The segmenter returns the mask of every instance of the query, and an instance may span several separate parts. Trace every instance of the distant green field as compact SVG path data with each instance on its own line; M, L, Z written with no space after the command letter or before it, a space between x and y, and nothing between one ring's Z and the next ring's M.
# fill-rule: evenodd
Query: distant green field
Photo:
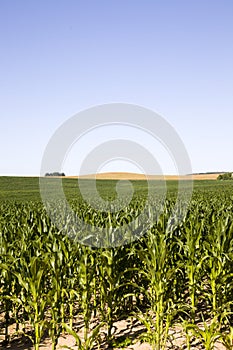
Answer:
M39 177L0 177L0 201L15 201L20 202L37 201L41 201L39 182ZM117 196L116 189L117 180L97 180L97 189L103 199L113 199ZM63 187L67 199L71 200L75 199L79 201L82 197L79 188L77 179L71 179L66 178L62 179ZM135 180L130 182L133 184L135 195L147 195L148 189L147 182L142 180L136 181ZM83 179L82 182L85 193L91 195L91 185L95 180ZM57 178L48 178L46 180L48 184L48 189L52 192L56 190ZM177 181L169 181L168 185L169 191L175 192L177 189ZM163 187L160 181L154 181L155 190ZM124 182L127 187L129 182Z
M15 201L20 202L37 201L41 201L39 182L39 177L18 177L2 176L0 179L0 201ZM221 182L216 180L198 180L194 182L194 194L196 191L207 192L215 191L219 193L219 191L223 193L230 190L233 190L233 183L230 181ZM117 196L116 189L117 180L97 180L97 189L103 199L113 199ZM82 197L79 188L77 179L71 179L66 178L62 179L64 192L68 200L74 200L72 199L80 200ZM148 191L147 181L141 180L136 181L134 180L130 182L133 184L135 195L146 196ZM177 193L178 182L176 181L170 180L166 182L168 193L174 195ZM85 192L91 194L91 187L90 185L94 180L84 179L82 181ZM56 179L52 178L47 178L49 187L53 192L56 187ZM154 180L153 182L155 190L162 189L162 182ZM128 186L127 181L125 186Z

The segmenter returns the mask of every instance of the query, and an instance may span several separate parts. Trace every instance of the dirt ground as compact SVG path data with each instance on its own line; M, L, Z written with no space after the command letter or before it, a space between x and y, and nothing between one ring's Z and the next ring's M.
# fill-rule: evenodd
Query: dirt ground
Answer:
M181 176L175 175L147 175L134 173L120 172L110 172L108 173L102 173L90 175L79 176L66 176L69 178L78 178L89 179L93 178L107 180L161 180L159 179L168 180L176 180L180 179L185 180L216 180L219 175L219 174L214 173L210 174L198 174Z
M119 321L114 323L114 338L119 340L122 339L129 339L131 344L123 348L129 350L152 350L152 347L147 343L140 343L138 338L145 330L143 326L135 319L130 318L128 319ZM186 338L180 326L177 326L169 332L170 338L168 343L167 341L167 350L183 350L187 349L186 342ZM33 350L33 346L28 338L14 338L8 346L4 345L0 341L0 349L9 350ZM57 350L63 350L67 349L78 350L79 348L75 344L75 340L72 336L68 334L63 334L59 339ZM41 343L40 350L51 350L52 346L49 337L45 337ZM191 349L194 350L200 350L204 349L203 345L197 340L193 339ZM104 341L100 346L96 346L95 349L106 350L110 349ZM218 341L215 346L215 350L225 350L226 348ZM12 325L10 331L13 335L14 325ZM122 347L114 347L114 349L118 350L122 349ZM80 331L79 335L83 334Z

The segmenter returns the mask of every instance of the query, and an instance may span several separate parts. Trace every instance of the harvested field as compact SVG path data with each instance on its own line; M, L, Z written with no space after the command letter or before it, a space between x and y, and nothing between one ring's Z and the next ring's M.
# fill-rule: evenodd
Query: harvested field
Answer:
M77 178L88 179L109 180L171 180L175 181L180 179L183 180L216 180L219 175L219 174L215 173L207 174L197 174L180 176L176 175L146 175L137 173L119 172L109 172L105 173L101 173L88 175L76 176L67 176L67 178Z

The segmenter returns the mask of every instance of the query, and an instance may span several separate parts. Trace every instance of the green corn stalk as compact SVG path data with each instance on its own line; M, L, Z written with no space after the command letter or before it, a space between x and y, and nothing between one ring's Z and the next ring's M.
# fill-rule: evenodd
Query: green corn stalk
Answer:
M233 328L231 325L229 328L229 331L225 332L222 332L221 335L221 339L223 343L223 344L227 350L232 350L233 346Z
M211 216L211 223L205 244L206 253L209 257L206 261L206 270L208 273L208 279L210 287L206 294L207 298L211 301L212 316L214 317L226 311L227 306L232 300L227 299L226 295L230 294L231 284L233 273L231 263L229 258L232 250L232 237L233 227L232 222L228 216L224 219L217 219L214 212Z
M73 335L80 350L91 350L98 339L99 335L99 331L103 323L101 322L91 330L91 324L93 313L92 305L93 287L93 281L95 272L95 268L93 255L91 249L83 245L79 247L79 259L78 272L79 284L78 293L80 293L80 298L81 313L83 320L84 325L83 330L83 338L77 332L64 322L62 325L69 334Z
M21 259L20 264L24 271L24 273L15 272L15 274L18 279L18 281L22 288L22 293L18 298L18 302L22 304L27 314L34 331L34 337L29 336L33 342L35 350L39 350L39 347L42 336L47 326L47 323L45 317L45 313L48 301L47 296L44 291L45 291L45 275L47 271L48 267L46 262L46 258L42 258L40 256L31 258L28 266L25 260Z
M143 291L149 301L150 309L144 314L139 314L138 318L145 326L147 330L147 334L142 336L142 338L150 342L153 350L165 349L169 330L173 317L171 317L171 310L174 310L171 297L169 295L169 290L172 290L172 283L174 274L174 270L169 265L169 248L167 244L166 225L166 221L164 217L162 217L157 227L152 230L147 235L145 239L145 245L139 253L139 255L143 263L144 267L141 273L146 276L148 283L148 289Z
M188 322L185 326L186 334L190 333L195 337L201 341L204 346L206 350L214 350L216 342L221 338L221 334L220 329L219 322L217 319L213 319L209 325L207 322L203 321L203 328L199 325L191 323L189 325Z
M202 287L201 283L202 277L201 270L202 272L203 264L204 260L208 258L208 256L203 256L201 253L202 247L201 243L203 231L203 221L199 221L198 217L193 216L195 215L191 215L186 221L182 228L181 237L176 237L175 239L179 247L180 255L180 261L179 265L182 266L183 264L183 268L187 277L188 285L188 289L190 302L191 312L191 318L193 323L195 322L195 318L197 307L197 298L198 292L202 292Z

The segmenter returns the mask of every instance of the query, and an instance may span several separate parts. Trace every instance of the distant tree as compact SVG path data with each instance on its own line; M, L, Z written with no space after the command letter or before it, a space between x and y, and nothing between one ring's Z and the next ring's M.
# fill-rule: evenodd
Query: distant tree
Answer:
M217 179L218 180L233 180L233 177L231 172L226 172L228 173L220 174Z
M63 171L62 173L58 172L55 172L51 173L46 173L45 176L65 176L65 174Z

